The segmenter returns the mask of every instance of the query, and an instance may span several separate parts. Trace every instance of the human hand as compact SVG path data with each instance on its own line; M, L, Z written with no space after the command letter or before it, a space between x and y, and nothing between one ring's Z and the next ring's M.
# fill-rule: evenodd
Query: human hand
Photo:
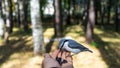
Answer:
M67 52L65 51L59 52L59 50L54 51L51 55L47 54L45 54L42 66L44 66L41 68L73 68L72 56L71 58L70 53L71 52ZM56 58L60 58L61 64L59 64L57 60L56 59Z
M42 68L60 68L60 64L56 61L56 58L57 54L56 56L54 51L51 55L47 54L44 55L44 59L42 63Z
M71 55L70 57L70 52L66 51L62 51L60 52L59 52L56 58L57 58L61 66L61 68L74 68L73 65L73 60Z

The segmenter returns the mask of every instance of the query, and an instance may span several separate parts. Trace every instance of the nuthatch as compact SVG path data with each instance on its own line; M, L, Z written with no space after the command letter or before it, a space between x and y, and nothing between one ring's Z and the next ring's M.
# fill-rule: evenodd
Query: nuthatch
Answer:
M77 54L84 51L88 51L92 53L92 51L82 45L71 39L61 39L59 43L59 50L60 48L59 52L61 52L65 50L66 51L73 52L71 53ZM57 57L56 58L56 59L60 65L63 63L61 58ZM71 56L73 56L72 54ZM59 53L58 52L58 54L59 54ZM62 56L62 53L61 54Z
M92 53L92 51L82 45L71 39L61 39L59 43L59 49L61 50L65 50L71 52L75 54L77 54L84 51L88 51Z

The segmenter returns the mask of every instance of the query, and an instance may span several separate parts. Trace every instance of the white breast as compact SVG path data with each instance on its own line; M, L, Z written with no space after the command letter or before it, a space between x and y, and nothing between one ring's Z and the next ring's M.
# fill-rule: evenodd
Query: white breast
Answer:
M69 47L68 46L69 42L65 42L63 48L64 49L71 52L76 54L80 52L80 49L73 49Z

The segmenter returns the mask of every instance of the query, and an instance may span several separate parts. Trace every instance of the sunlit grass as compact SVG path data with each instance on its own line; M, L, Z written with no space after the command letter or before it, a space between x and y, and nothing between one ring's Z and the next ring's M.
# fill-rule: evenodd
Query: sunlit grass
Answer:
M4 39L0 39L0 45L3 45L4 41Z
M20 30L19 28L15 27L13 28L13 32L16 32Z
M52 28L48 28L50 29L46 29L43 34L45 38L46 37L49 38L49 39L52 38L53 34L54 36L54 29Z
M95 28L94 30L94 34L98 36L101 40L102 41L107 42L112 44L115 43L120 43L120 34L107 29L103 30L105 29ZM92 41L92 45L98 46L97 45L97 44L95 40L93 43ZM96 36L95 38L97 39Z

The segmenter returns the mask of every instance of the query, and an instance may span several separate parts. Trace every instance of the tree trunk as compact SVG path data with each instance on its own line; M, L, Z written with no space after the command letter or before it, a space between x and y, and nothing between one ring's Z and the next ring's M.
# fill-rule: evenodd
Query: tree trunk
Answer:
M61 7L60 3L62 3L60 1L62 0L54 0L54 7L55 11L54 15L55 13L54 18L55 18L54 25L55 36L57 37L61 37L62 35L62 26L61 15L61 11L60 11L61 9L60 5Z
M115 5L115 31L118 32L119 30L119 25L118 12L118 0L116 0Z
M66 23L66 25L71 25L71 19L70 10L71 4L71 0L68 0L68 13Z
M103 27L104 24L105 12L105 1L103 1L101 7L102 5L101 10L101 23Z
M31 17L32 27L33 33L32 31L33 36L34 48L34 54L36 55L44 53L45 49L44 51L44 46L43 35L43 31L42 24L40 16L40 4L39 0L31 0L30 3Z
M13 16L12 12L13 14L12 5L12 0L8 0L9 2L9 6L10 10L9 14L10 24L10 29L9 33L12 33L13 31Z
M109 0L107 10L108 11L107 14L108 12L107 16L108 14L107 19L107 23L110 24L110 17L111 5L111 0Z
M3 14L2 11L2 1L0 0L0 17L4 16L1 14Z
M5 27L4 28L5 24L4 21L2 17L3 16L2 13L2 1L0 1L0 39L3 38L4 33L4 29Z
M94 4L95 12L95 23L97 26L98 22L98 13L100 10L100 5L101 7L100 2L101 4L100 0L94 0Z
M5 24L4 21L0 16L0 39L3 38L4 34L4 30L5 26L4 28Z
M28 23L27 16L28 14L27 13L28 9L27 11L28 7L28 1L27 0L23 0L24 10L24 16L23 23L25 32L27 29L28 31Z
M28 0L19 0L18 4L19 2L19 8L20 20L21 25L19 26L22 28L24 28L24 24L26 24L25 20L23 19L25 19L24 8L27 9L25 5L24 7L25 3L25 1L26 1ZM26 20L27 20L27 19L26 18Z
M16 6L17 12L17 19L18 27L20 28L21 27L21 23L20 18L21 20L20 15L20 9L19 0L17 2L17 6L16 4L17 8Z
M9 5L9 1L7 0L5 0L5 6L6 12L5 10L6 14L6 27L5 38L5 42L6 44L9 43L9 36L12 30L11 27L12 25L10 19L10 14L9 9L10 9Z
M90 3L88 5L88 20L86 24L86 39L87 43L91 43L92 41L93 36L93 32L95 20L95 16L94 5L94 1L92 0L90 0Z

